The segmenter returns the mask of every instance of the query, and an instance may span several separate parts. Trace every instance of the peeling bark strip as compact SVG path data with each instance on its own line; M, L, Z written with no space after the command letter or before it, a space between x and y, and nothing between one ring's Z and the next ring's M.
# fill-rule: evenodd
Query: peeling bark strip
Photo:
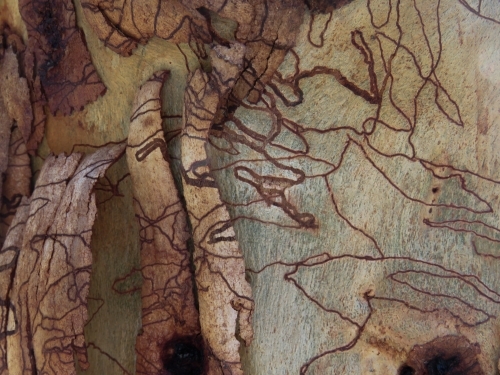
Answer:
M83 369L88 366L83 331L87 316L87 299L92 261L90 246L91 232L96 213L95 195L91 192L98 178L103 176L106 170L123 152L123 144L102 148L90 155L73 154L69 156L50 156L45 160L32 198L9 300L15 310L18 323L14 332L7 337L8 367L11 374L76 374L74 359L75 355Z
M305 8L303 0L253 0L253 5L255 14L249 26L250 31L246 34L242 33L239 27L236 36L237 41L245 44L246 48L244 59L244 68L232 92L237 102L246 98L254 104L259 100L267 82L272 78L277 69L281 65L288 50L295 46L295 41L302 21ZM239 15L230 17L239 22Z
M0 375L8 375L7 362L7 336L15 333L18 328L18 320L16 314L16 310L11 301L8 294L12 285L13 275L15 271L18 257L22 244L24 228L29 212L29 199L23 198L14 218L0 253Z
M8 150L8 163L6 171L3 177L3 181L1 197L2 201L0 211L0 244L3 242L12 220L21 201L22 197L26 197L30 195L30 186L32 174L31 170L30 161L22 135L18 127L14 127L10 136L10 142L6 150Z
M215 41L228 47L230 41L220 34L212 21L212 14L238 22L233 40L246 45L242 74L232 92L239 101L248 96L251 102L257 102L265 85L271 79L274 73L283 60L288 50L294 46L296 37L302 21L305 8L304 0L257 0L247 1L237 0L233 1L215 0L172 0L168 1L148 0L129 2L98 0L83 0L82 5L87 19L94 31L107 47L124 56L130 56L138 43L144 44L154 36L176 43L188 43L199 59L207 58L203 45Z
M234 84L236 77L241 73L244 48L241 44L232 44L231 48L216 46L211 53L213 68L211 75L198 70L189 76L184 101L184 124L181 143L184 195L192 227L194 246L194 257L200 314L201 330L210 354L209 374L242 374L239 352L240 343L236 337L236 331L248 346L251 342L253 335L251 320L253 305L250 286L245 279L245 266L226 207L221 200L217 187L210 173L208 156L205 149L208 139L209 130L224 97Z
M46 104L45 98L42 97L41 86L39 77L35 77L33 73L33 57L31 54L25 61L25 47L20 36L12 32L8 26L4 26L0 31L1 35L0 56L0 86L2 89L0 93L5 106L4 112L4 116L8 116L11 120L15 122L21 133L27 149L30 153L34 153L43 136L45 121L44 105ZM23 74L28 78L22 77Z
M2 191L4 176L7 170L8 164L8 146L10 137L12 122L7 113L7 111L3 101L0 96L0 196L2 195Z
M2 96L8 116L17 123L17 125L21 131L25 140L29 139L31 132L31 125L33 120L33 116L28 85L26 78L20 77L19 72L19 67L18 58L10 46L5 52L1 60L0 73L1 91L0 95Z
M35 76L39 77L43 93L53 114L60 113L67 115L71 114L74 110L81 110L87 103L92 102L105 93L106 87L101 81L91 61L90 55L86 47L84 35L77 26L74 4L71 0L21 0L19 5L22 17L28 30L27 65L27 76L36 82ZM31 75L31 65L36 63L35 74Z
M135 99L129 133L127 151L127 160L133 185L134 205L140 229L141 248L142 302L142 329L137 338L136 345L137 358L136 373L153 375L166 373L201 374L203 370L203 356L197 310L193 294L192 275L190 268L190 254L186 244L189 237L186 214L179 197L169 164L162 126L160 91L169 72L156 72L139 90Z
M174 43L195 43L199 40L206 42L210 42L210 36L204 19L200 14L178 0L163 1L159 0L147 0L124 2L101 0L83 0L82 5L86 17L94 31L107 47L124 56L129 56L139 43L144 45L151 37L156 36ZM205 53L202 42L199 47L199 51Z
M213 33L204 16L204 10L208 9L218 13L222 17L226 17L236 20L243 25L238 29L247 34L254 13L252 5L244 1L230 1L218 0L214 1L194 0L173 0L165 1L153 0L133 1L127 2L103 0L83 0L82 5L85 15L95 32L108 48L123 56L130 56L139 43L144 44L154 36L167 40L173 43L189 43L200 59L207 57L202 43L208 43L212 41Z
M31 172L29 159L23 138L29 139L33 119L27 80L19 76L19 66L17 57L13 49L13 45L22 45L15 34L11 34L4 39L10 39L10 44L3 50L3 40L0 49L0 174L0 247L4 241L8 228L22 197L30 195L30 184Z

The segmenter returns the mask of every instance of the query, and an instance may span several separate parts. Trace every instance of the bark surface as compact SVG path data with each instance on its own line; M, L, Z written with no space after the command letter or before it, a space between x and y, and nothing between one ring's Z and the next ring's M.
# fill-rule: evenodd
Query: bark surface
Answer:
M10 25L2 30L2 70L17 59L18 69L8 87L19 87L19 107L10 113L3 92L0 109L0 171L3 175L3 234L20 206L9 232L0 257L0 278L13 281L0 292L0 372L11 375L39 369L84 374L174 374L195 363L188 371L215 374L478 374L498 374L500 294L500 185L498 141L500 130L500 61L498 57L500 8L495 1L440 0L354 1L293 0L128 2L91 0L32 3L0 0L0 18ZM83 201L90 202L93 186L98 216L95 223L75 208L57 217L83 159L75 152L98 153L114 144L127 144L126 156L117 161L102 179L87 181ZM62 100L46 96L59 74L80 84ZM29 151L37 188L6 192L12 181L26 181ZM47 266L68 248L81 253L84 264L68 262L57 268ZM45 45L58 44L53 58L33 48L35 36ZM43 27L41 5L57 27ZM32 119L18 115L27 110L26 86L32 109ZM79 79L82 65L89 67L91 80ZM21 244L9 236L24 225ZM20 326L13 324L10 304L14 304ZM76 56L84 56L71 72L66 70ZM66 45L69 35L78 35L82 42ZM71 264L75 280L63 277ZM71 220L81 221L82 227L69 228ZM23 208L29 207L28 219L21 218ZM24 165L22 177L12 168ZM49 70L50 59L61 64ZM81 363L74 368L73 354ZM30 202L19 197L32 194Z

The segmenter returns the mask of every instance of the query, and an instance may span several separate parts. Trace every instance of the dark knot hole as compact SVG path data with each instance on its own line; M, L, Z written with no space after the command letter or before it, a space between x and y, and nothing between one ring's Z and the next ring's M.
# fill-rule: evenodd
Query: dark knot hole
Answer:
M163 367L167 375L200 375L204 374L204 359L203 342L201 336L194 336L190 337L177 338L169 341L164 344L162 356Z

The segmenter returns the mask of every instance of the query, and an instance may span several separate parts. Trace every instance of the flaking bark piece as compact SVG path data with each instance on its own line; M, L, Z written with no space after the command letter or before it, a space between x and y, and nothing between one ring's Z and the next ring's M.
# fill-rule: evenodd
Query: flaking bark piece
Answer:
M31 134L31 128L33 120L33 116L27 79L19 76L19 66L18 59L11 46L5 52L2 58L0 68L0 84L1 90L0 94L2 97L9 117L16 122L26 142Z
M35 155L35 151L37 150L39 144L43 138L44 134L46 118L45 109L47 102L42 92L40 77L36 76L34 80L30 81L30 99L32 103L33 113L33 120L30 137L26 142L26 146L27 150L31 155Z
M15 309L11 303L9 297L9 292L12 285L12 279L13 273L16 267L18 257L22 244L24 228L29 212L29 199L24 197L12 221L12 225L8 232L4 243L0 252L0 375L8 375L7 362L7 336L14 334L18 329L18 321Z
M100 148L94 153L84 157L80 154L49 156L45 161L32 196L21 249L10 297L17 314L19 329L7 338L8 368L14 374L76 374L74 356L78 359L81 368L88 367L83 331L87 316L87 300L92 260L90 245L92 227L96 214L96 199L92 190L98 178L103 176L107 168L123 153L124 144Z
M198 294L201 330L210 355L209 360L209 372L215 374L222 368L225 374L242 374L239 352L240 341L235 337L238 330L240 338L248 345L252 342L253 335L251 320L253 305L250 286L245 279L245 269L243 256L238 244L228 211L222 201L215 181L211 175L206 149L210 127L224 97L234 84L243 67L242 60L245 50L243 45L235 43L229 48L217 46L211 52L213 67L211 75L198 70L189 76L184 101L183 131L181 141L184 194L191 224L194 246L194 262L196 269L195 276Z
M36 76L34 69L34 57L32 53L26 53L26 48L23 43L20 36L14 33L8 26L4 26L1 32L2 41L0 56L7 53L5 65L2 70L8 75L6 80L4 75L4 79L0 78L0 86L2 89L0 93L0 97L4 97L5 101L9 108L9 114L11 119L15 119L24 139L27 150L30 154L34 155L37 148L43 137L46 117L44 107L46 104L46 100L45 96L42 92L40 77Z
M29 158L24 140L18 127L14 127L10 136L10 143L4 151L8 151L8 163L6 171L3 177L3 182L1 196L2 201L0 211L0 245L4 240L7 232L18 207L22 200L22 197L30 196L30 184L32 175ZM0 151L1 154L4 150L3 147Z
M24 141L30 138L33 119L32 109L30 101L30 94L26 78L21 77L18 57L14 50L19 51L25 48L17 35L10 33L10 28L6 27L2 31L2 42L3 48L1 52L0 65L0 170L1 177L0 186L0 247L3 242L11 221L21 200L21 196L28 196L30 192L30 185L31 171Z
M246 35L240 32L236 34L236 40L245 44L246 50L244 60L244 69L235 86L232 93L236 100L240 101L246 98L253 103L257 103L266 84L273 76L277 69L282 63L287 52L295 46L295 41L302 22L305 8L303 0L254 0L252 3L256 12L250 26L250 30Z
M0 98L0 196L2 195L3 183L8 165L8 147L10 139L11 128L13 124L11 119L8 115L7 110L1 97Z
M180 366L187 373L200 373L203 366L202 348L194 344L199 341L200 330L197 311L193 294L192 275L190 268L190 254L186 242L190 237L187 222L187 216L176 188L170 166L162 127L160 91L169 72L164 71L156 73L141 87L136 95L131 118L127 150L127 160L133 185L134 207L140 228L142 289L142 329L136 340L137 364L136 373L152 375L163 374L162 370L174 366L168 352L183 344L193 352L189 362Z
M203 43L217 42L227 46L229 42L220 36L211 24L210 11L216 13L221 17L236 21L238 25L235 35L237 41L247 46L244 61L244 68L233 92L237 102L248 97L251 102L257 102L266 84L272 77L287 53L295 44L295 40L302 21L305 5L303 0L254 0L250 1L238 0L175 0L169 1L149 0L128 2L99 0L84 0L82 4L87 20L100 39L112 50L124 56L129 56L138 43L145 44L151 37L156 36L174 43L188 43L199 58L206 58Z
M151 37L156 36L174 43L187 43L199 41L207 42L211 40L205 20L198 12L194 11L177 0L162 1L156 0L126 1L84 0L82 6L85 16L94 31L107 47L124 56L129 56L138 43L145 44ZM203 47L199 47L203 53Z
M71 0L20 0L20 10L28 32L27 61L36 61L35 75L30 76L27 68L27 76L32 77L38 76L51 112L69 115L75 110L81 110L87 103L92 102L105 93L106 89L92 63L82 31L76 25L75 7ZM33 77L33 83L37 80Z
M85 16L95 32L108 48L123 56L130 56L138 43L144 44L154 36L167 40L173 43L190 43L198 57L202 58L206 57L202 44L212 42L213 33L205 17L204 10L210 10L224 17L238 21L238 35L245 39L251 31L254 19L254 5L247 1L235 0L230 1L222 0L172 0L168 1L150 0L135 2L110 1L104 0L84 0L82 4Z

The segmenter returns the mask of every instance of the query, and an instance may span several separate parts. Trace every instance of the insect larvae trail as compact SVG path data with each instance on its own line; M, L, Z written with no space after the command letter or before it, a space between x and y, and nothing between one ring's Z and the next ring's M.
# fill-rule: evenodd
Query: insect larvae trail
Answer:
M142 329L136 340L136 351L137 355L136 374L152 375L163 374L166 370L169 374L186 373L198 375L203 373L203 359L198 314L194 300L190 262L190 254L186 243L189 237L186 214L175 185L169 163L162 125L160 91L168 75L168 70L155 73L137 92L133 107L127 146L127 160L133 185L134 207L139 224L141 247L141 267L140 271L143 281L141 290L142 308Z
M251 322L253 303L250 286L245 279L245 268L242 253L236 240L229 214L221 198L215 181L211 175L206 148L211 125L223 100L233 86L243 67L244 46L234 42L230 47L216 46L211 50L212 72L208 74L199 69L189 75L184 98L184 111L181 144L184 194L193 232L195 275L198 293L201 330L209 353L208 364L208 374L220 374L222 369L224 374L238 375L242 374L239 352L240 343L236 336L236 330L245 344L249 345L253 337Z

